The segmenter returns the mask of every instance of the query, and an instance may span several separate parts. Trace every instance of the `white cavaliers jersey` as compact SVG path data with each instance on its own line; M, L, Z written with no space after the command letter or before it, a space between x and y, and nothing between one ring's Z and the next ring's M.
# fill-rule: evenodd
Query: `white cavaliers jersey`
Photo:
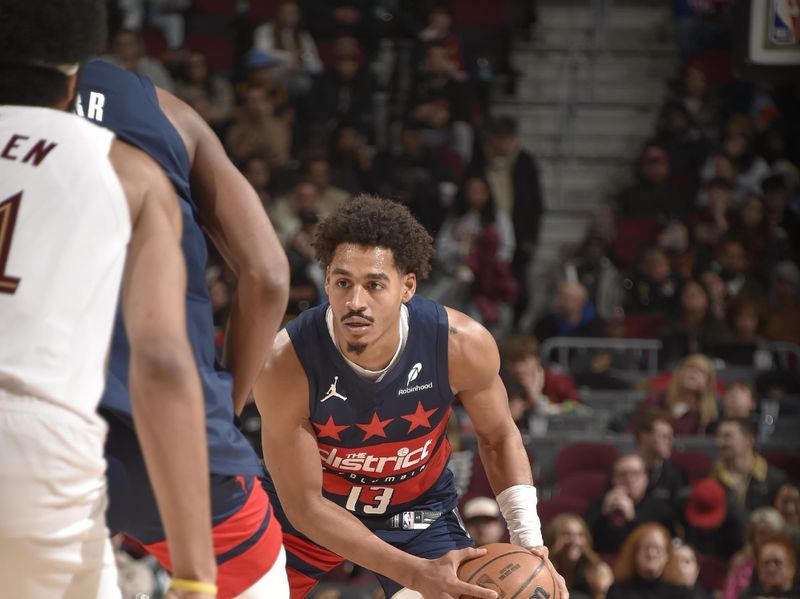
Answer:
M0 409L4 392L35 397L59 405L92 421L104 386L107 356L131 226L127 200L108 156L114 134L72 114L47 108L0 106Z

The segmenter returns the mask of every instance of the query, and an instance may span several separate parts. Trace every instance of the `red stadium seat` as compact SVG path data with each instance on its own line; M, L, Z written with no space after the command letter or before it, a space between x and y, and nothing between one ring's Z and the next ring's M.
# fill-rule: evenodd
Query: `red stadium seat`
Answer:
M590 471L608 472L617 458L619 453L614 446L597 442L589 442L585 443L577 443L564 447L557 455L554 466L554 473L557 480L562 480L569 475L574 473Z
M578 498L555 497L547 499L540 500L537 505L538 516L539 515L543 531L548 526L557 515L564 513L572 513L583 517L586 507L585 502Z
M196 12L201 14L234 17L239 13L237 0L194 0L193 4L193 8Z
M795 480L800 479L800 457L786 452L773 450L765 450L760 453L770 465L778 468L786 473L790 478Z
M622 270L627 271L634 267L643 247L654 240L661 226L656 220L644 218L618 218L615 224L616 233L612 253Z
M608 476L607 472L598 470L581 472L569 475L559 481L558 485L559 489L559 497L564 498L571 498L582 499L588 508L589 504L602 497L608 485Z
M707 454L697 451L684 450L680 451L673 451L669 460L686 472L690 484L699 479L707 476L712 466L712 460Z
M235 65L235 47L233 42L229 37L222 35L212 35L194 34L186 38L185 46L190 49L203 53L207 58L212 68L219 70L227 71L232 70Z
M667 316L659 314L634 314L625 316L624 324L626 337L630 339L655 339L662 335L667 323Z
M699 570L698 583L709 593L719 590L721 591L724 585L728 568L728 560L715 555L703 554L697 554Z

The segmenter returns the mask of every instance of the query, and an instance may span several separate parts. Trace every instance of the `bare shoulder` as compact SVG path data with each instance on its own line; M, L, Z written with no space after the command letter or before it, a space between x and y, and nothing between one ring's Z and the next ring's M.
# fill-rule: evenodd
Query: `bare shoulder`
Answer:
M178 132L182 139L189 155L190 163L194 163L194 156L199 140L205 132L207 128L199 114L190 106L170 92L157 87L156 92L160 108L164 113Z
M451 386L456 393L461 391L480 388L489 383L497 375L500 365L500 360L496 342L488 330L475 320L463 313L451 308L447 307L448 323L448 369Z
M270 388L280 388L286 393L294 394L302 391L303 395L307 394L307 377L304 369L298 357L288 333L284 327L276 336L269 355L264 365L260 379Z
M151 196L167 201L173 197L172 187L159 165L145 152L116 138L112 143L109 157L112 165L120 181L130 206L133 221L140 210L144 198Z

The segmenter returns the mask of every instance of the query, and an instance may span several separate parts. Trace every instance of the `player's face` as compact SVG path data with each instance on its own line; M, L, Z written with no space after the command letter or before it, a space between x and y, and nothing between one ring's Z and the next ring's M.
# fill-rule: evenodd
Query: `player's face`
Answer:
M416 279L413 273L401 274L395 264L392 250L386 248L345 243L338 246L326 273L326 288L333 314L334 330L341 347L348 353L362 354L369 346L377 359L383 358L383 353L388 353L387 360L395 353L399 339L398 322L401 304L410 300L416 288Z

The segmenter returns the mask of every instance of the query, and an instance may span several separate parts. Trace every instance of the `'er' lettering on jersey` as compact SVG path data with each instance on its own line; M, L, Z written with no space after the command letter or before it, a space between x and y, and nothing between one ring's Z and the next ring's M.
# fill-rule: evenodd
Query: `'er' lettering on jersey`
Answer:
M83 117L102 123L103 121L103 111L106 99L104 94L96 91L90 91L88 94L88 104L86 110L84 110L80 94L76 96L75 111L77 115Z
M407 304L409 315L408 338L400 360L380 382L371 382L359 377L347 363L330 337L325 321L326 305L311 309L286 326L295 350L308 376L310 413L317 440L323 472L323 492L326 497L360 516L386 516L410 509L450 510L455 506L456 498L447 464L450 452L446 431L454 397L449 386L447 363L448 325L446 312L442 306L418 296Z

